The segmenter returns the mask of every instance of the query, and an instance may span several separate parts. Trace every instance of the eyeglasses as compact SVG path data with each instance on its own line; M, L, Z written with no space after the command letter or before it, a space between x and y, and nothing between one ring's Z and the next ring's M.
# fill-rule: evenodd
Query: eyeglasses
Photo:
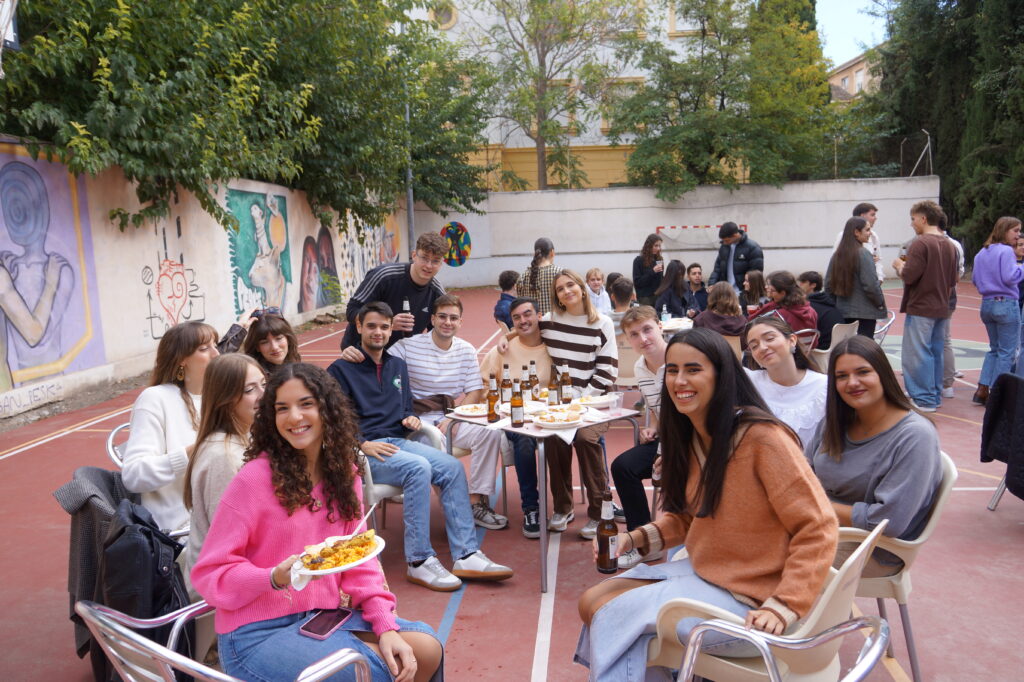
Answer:
M274 307L269 307L255 310L252 314L252 318L259 319L265 315L272 315L281 316L281 311L280 307L272 306Z
M416 252L414 253L414 257L419 260L422 264L427 265L434 267L440 267L444 262L444 260L440 258L428 258Z
M453 315L441 313L434 314L440 321L445 322L449 322L453 323L461 320L461 315Z

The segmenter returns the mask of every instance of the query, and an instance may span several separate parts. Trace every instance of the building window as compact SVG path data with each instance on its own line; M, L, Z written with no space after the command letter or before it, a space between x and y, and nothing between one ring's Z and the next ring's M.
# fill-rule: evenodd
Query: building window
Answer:
M437 24L439 29L444 30L450 29L456 24L458 17L458 12L453 3L448 0L439 0L429 12L430 18Z
M841 86L843 90L849 91L849 78L844 76L841 80Z
M601 96L599 107L601 116L601 125L600 130L602 134L607 135L610 131L610 115L615 107L628 98L637 93L644 81L644 77L623 77L608 81Z
M864 69L858 69L855 73L855 93L860 93L864 88Z

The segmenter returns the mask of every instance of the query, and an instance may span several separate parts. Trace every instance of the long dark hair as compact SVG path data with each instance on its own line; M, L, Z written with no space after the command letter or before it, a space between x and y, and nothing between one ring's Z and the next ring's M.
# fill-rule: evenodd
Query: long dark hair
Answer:
M323 428L322 450L318 462L325 497L324 504L330 521L359 518L361 510L354 487L357 476L364 472L357 458L358 443L354 435L358 429L357 418L337 382L324 369L305 363L293 363L280 366L272 375L260 402L252 430L252 441L243 458L248 462L265 453L269 459L276 496L289 515L301 506L315 512L312 494L313 485L307 471L305 455L291 446L277 428L275 403L278 390L286 381L299 379L316 399Z
M283 365L301 361L301 357L298 348L297 338L291 325L281 316L270 314L264 314L251 325L244 340L243 351L255 359L266 372L271 373L279 367L266 360L259 350L259 343L271 336L284 336L288 344L288 350Z
M641 251L641 257L644 267L652 267L655 259L653 252L654 243L655 244L663 240L662 236L656 233L651 233L646 238Z
M778 307L789 308L806 303L806 296L803 291L798 285L796 280L792 273L785 271L776 271L769 274L767 280L775 290L783 293L784 297L782 301L778 303Z
M867 227L867 221L859 217L852 217L846 222L841 240L838 247L831 260L831 272L826 288L835 295L846 297L851 295L856 285L856 279L860 270L860 260L863 249L861 242L857 240L856 235Z
M538 270L540 262L548 258L554 249L552 240L543 237L536 240L534 246L534 253L529 270L529 286L532 291L537 291L537 282Z
M242 428L235 416L235 406L243 396L249 366L260 370L261 377L266 374L258 363L250 356L240 353L230 353L214 358L209 364L204 375L201 415L194 448L185 471L183 497L185 507L191 510L193 498L191 480L192 472L198 460L205 456L202 450L202 445L213 433L222 433L229 437L235 437L244 440L248 439L248 429Z
M747 337L751 329L758 325L764 325L775 329L781 333L787 340L794 336L794 332L786 320L774 313L770 313L755 318L746 324L741 336L745 348L749 346ZM798 338L793 354L795 364L798 369L820 373L817 365L810 360ZM751 358L755 369L760 369L759 365Z
M655 292L655 297L659 296L667 290L671 289L679 298L683 298L685 287L687 286L685 265L680 260L673 259L666 265L665 273L661 283Z
M706 455L706 460L694 499L687 499L687 487L691 458L697 457L692 447L694 427L689 417L677 411L670 397L670 379L666 378L662 388L659 436L662 445L664 510L673 513L686 513L701 517L713 516L721 497L727 468L733 447L732 438L739 426L745 423L768 423L780 425L798 444L799 440L792 431L772 415L758 392L741 367L732 349L721 335L709 329L697 328L677 333L669 342L666 352L675 344L686 344L705 355L715 370L715 390L707 409L705 427L711 438Z
M746 294L750 297L746 302L756 308L760 306L762 299L767 298L765 283L765 279L762 271L758 270L750 270L745 274L745 278L748 284L749 290Z
M198 428L199 419L193 401L186 391L184 379L177 376L182 362L204 344L215 344L219 338L216 329L205 323L197 321L187 321L173 326L164 333L159 342L149 385L173 384L178 387L189 414L194 428Z
M820 450L836 460L840 460L844 447L846 434L855 419L855 410L846 403L838 393L835 377L835 368L838 358L843 355L856 355L866 360L879 377L885 400L891 405L902 410L916 411L909 399L903 392L892 368L883 350L873 339L860 335L856 335L838 343L831 351L827 373L828 379L825 421Z

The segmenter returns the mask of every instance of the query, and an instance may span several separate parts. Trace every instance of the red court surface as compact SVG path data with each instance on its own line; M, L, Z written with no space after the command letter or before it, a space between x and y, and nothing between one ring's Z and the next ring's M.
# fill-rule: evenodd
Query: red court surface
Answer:
M958 366L966 374L957 384L957 395L934 415L943 446L959 467L960 477L940 526L912 569L914 589L910 605L925 680L944 681L1024 679L1024 648L1019 645L1019 624L1024 605L1024 502L1008 493L995 513L985 507L1005 469L1000 463L981 465L978 458L982 409L970 403L985 347L985 331L978 318L979 296L965 283L953 327ZM403 617L426 621L445 638L448 680L586 680L586 670L571 661L580 626L575 604L580 593L600 579L591 562L590 544L576 537L586 511L576 495L576 519L567 533L551 535L549 593L539 592L539 552L537 541L524 539L519 530L522 519L513 470L509 469L509 530L483 532L483 548L491 558L517 570L513 579L499 584L470 583L455 594L434 593L406 582L401 547L401 507L389 506L387 527L381 531L389 545L381 559ZM137 391L91 407L56 416L5 434L0 449L0 497L3 501L0 582L2 593L0 680L48 679L86 682L91 676L87 660L76 659L68 607L67 583L69 518L50 495L82 465L111 467L103 446L109 430L126 420ZM460 292L467 307L462 336L483 352L495 343L491 309L498 292L477 288ZM341 324L301 334L303 359L325 366L336 358ZM909 664L898 618L893 619L896 659L888 659L871 674L870 680L909 680ZM451 566L439 508L435 500L431 539L443 563ZM615 426L607 435L609 459L627 448L632 435L628 426ZM884 345L896 361L899 354L900 315ZM843 647L844 662L852 662L860 645L855 635ZM898 308L899 290L886 290L890 307ZM872 600L857 600L860 611L875 613Z

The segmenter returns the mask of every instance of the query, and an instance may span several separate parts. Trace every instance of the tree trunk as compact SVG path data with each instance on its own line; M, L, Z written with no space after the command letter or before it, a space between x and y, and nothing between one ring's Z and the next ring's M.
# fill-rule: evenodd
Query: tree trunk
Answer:
M543 136L539 135L536 139L536 155L537 177L537 190L546 190L548 187L546 169L546 141Z

